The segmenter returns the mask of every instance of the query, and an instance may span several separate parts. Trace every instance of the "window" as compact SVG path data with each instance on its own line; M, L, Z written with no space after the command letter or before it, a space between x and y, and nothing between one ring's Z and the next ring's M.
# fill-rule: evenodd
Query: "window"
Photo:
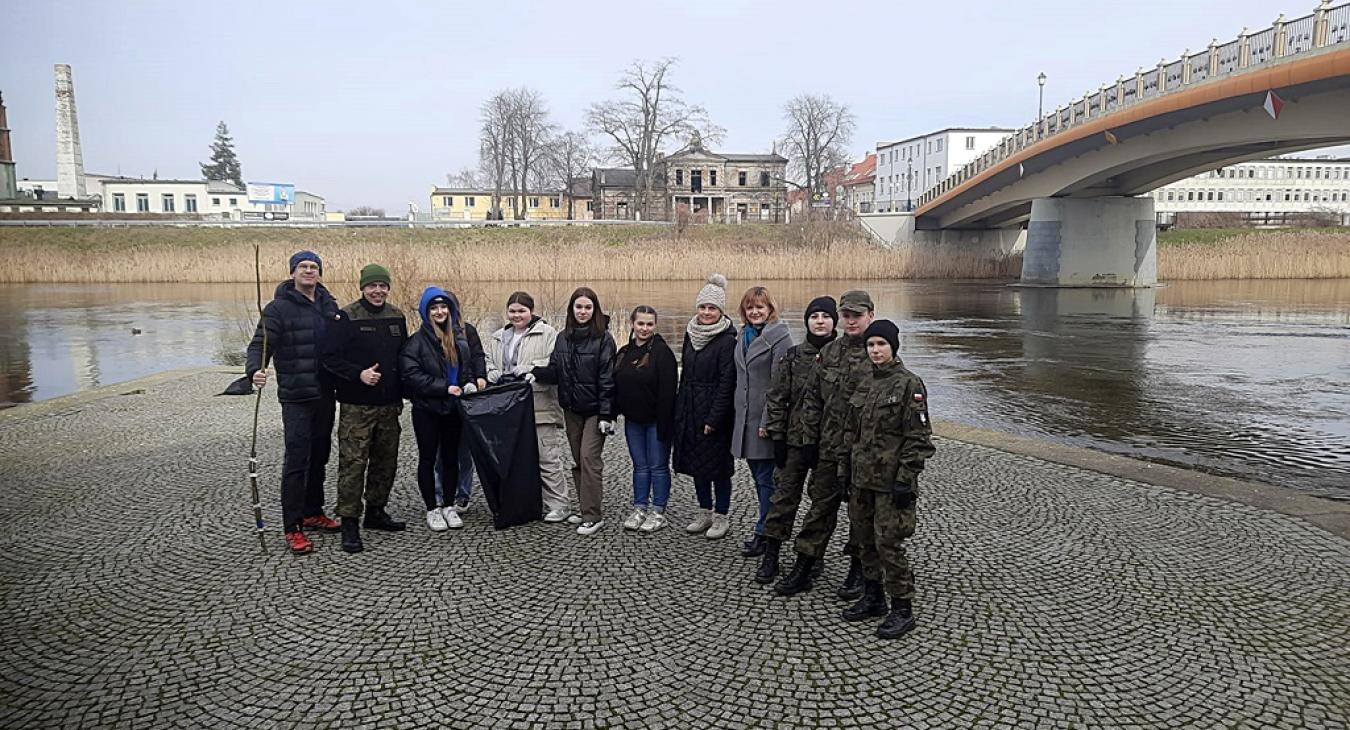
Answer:
M211 201L213 206L219 207L220 203L220 198L218 197L212 197Z
M709 186L717 186L717 170L709 170Z
M769 203L761 203L760 210L760 220L769 220L771 217L771 207Z
M594 200L586 200L586 210L589 212L593 212L594 208Z
M935 167L936 173L936 179L942 179L942 167L940 166Z
M161 195L161 206L162 212L169 213L175 212L175 198L173 194L166 193Z
M540 207L539 197L528 197L528 208L536 208Z
M136 195L137 211L142 213L149 212L149 207L148 194L144 193L137 193Z
M237 206L237 198L233 197L232 197L228 199L228 204L231 206Z
M467 208L471 208L475 207L476 203L476 198L473 196L465 196L464 201L464 206Z
M676 185L682 186L684 183L684 173L683 169L676 169L675 174L675 179Z
M760 173L760 187L769 187L770 183L770 176L768 172L765 171Z
M747 172L742 170L738 172L738 185L744 187L747 183Z
M1188 191L1187 194L1187 200L1189 201L1193 201L1194 199L1194 192L1192 191Z
M1219 201L1223 201L1224 199L1224 192L1220 190L1217 194L1217 200Z
M549 208L557 209L561 207L561 202L559 197L551 197L549 203Z
M1167 196L1167 200L1169 201L1173 201L1174 199L1174 192L1172 191L1168 191Z
M975 136L967 136L965 142L965 150L975 150Z
M454 196L444 196L442 203L444 207L454 207Z
M1208 195L1207 200L1209 201L1213 201L1214 199L1214 191L1208 191Z
M936 140L936 152L942 152L943 148L943 139L940 138Z
M113 196L113 208L114 212L126 212L126 206L125 195L121 193L115 193Z
M195 194L185 194L185 212L190 213L194 213L198 212L197 199Z

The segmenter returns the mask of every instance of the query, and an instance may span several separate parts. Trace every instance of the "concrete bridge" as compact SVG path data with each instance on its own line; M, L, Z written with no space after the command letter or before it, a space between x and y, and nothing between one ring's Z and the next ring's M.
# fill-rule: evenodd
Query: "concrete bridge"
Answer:
M1281 16L1271 27L1232 40L1121 78L1021 129L920 197L913 218L873 224L898 240L1009 244L1026 227L1023 284L1057 286L1153 286L1156 282L1156 232L1152 198L1138 196L1160 186L1233 163L1350 142L1350 1L1335 6L1323 0L1313 14L1290 21Z

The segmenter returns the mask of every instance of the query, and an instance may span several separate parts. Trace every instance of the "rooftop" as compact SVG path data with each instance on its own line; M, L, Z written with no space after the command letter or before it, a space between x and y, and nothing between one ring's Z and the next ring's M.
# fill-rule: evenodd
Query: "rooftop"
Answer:
M877 142L877 148L879 149L927 139L941 135L957 133L995 133L1010 134L1018 130L990 126L985 128L945 128L925 134L890 142Z

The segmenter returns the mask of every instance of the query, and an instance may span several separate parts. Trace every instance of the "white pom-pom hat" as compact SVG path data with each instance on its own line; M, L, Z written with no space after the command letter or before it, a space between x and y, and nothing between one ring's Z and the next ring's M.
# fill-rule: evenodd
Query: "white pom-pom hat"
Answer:
M708 275L707 282L699 292L695 303L696 307L705 304L712 304L716 306L725 314L727 305L726 294L727 278L718 272Z

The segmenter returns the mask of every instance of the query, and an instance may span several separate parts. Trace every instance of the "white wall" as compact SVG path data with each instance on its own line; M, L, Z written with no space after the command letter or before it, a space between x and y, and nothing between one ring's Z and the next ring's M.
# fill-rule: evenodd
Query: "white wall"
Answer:
M992 147L1009 134L1007 130L948 130L887 144L879 144L876 149L878 158L875 184L876 210L890 212L902 210L909 204L917 205L917 199L955 171Z
M1329 211L1350 214L1350 160L1274 159L1237 164L1170 184L1151 192L1158 213L1171 214L1179 212L1298 213Z

